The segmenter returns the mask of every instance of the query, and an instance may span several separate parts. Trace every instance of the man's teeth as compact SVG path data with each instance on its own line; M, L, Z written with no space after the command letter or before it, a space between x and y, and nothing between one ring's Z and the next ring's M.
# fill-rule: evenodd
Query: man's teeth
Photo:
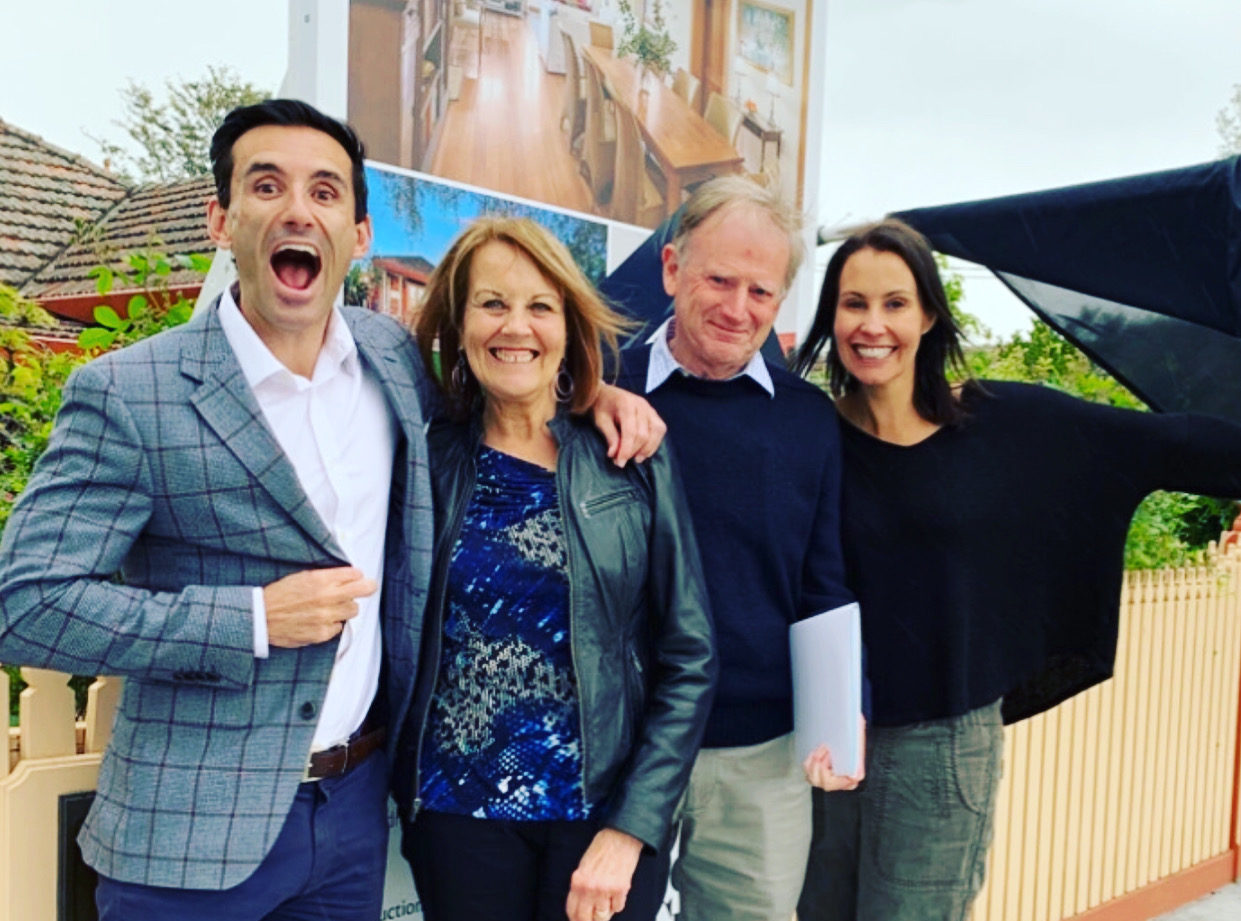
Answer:
M303 253L316 258L318 255L316 250L312 247L308 245L292 243L286 243L278 247L276 252L296 252Z
M895 346L854 346L855 350L859 356L865 359L880 359L886 357L895 350Z
M533 361L537 357L537 353L533 350L527 349L492 349L491 353L499 360L506 363L517 363Z

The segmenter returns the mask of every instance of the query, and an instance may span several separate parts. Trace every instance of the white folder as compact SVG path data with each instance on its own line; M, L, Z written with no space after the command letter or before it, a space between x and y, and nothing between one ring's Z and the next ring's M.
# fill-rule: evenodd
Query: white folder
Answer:
M861 667L860 609L856 602L823 612L795 623L790 630L796 757L800 763L820 744L826 744L831 752L834 773L852 776L860 765Z

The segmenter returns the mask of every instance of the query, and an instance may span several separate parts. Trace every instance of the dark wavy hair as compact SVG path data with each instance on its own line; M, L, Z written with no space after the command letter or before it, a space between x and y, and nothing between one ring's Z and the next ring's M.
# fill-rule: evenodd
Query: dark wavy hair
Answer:
M228 208L231 195L231 180L234 167L233 146L242 135L253 129L268 125L312 128L326 134L338 142L351 159L352 187L355 204L355 222L361 223L367 216L367 189L364 169L365 149L359 137L350 126L327 115L301 100L289 99L269 99L259 103L235 108L228 113L213 135L209 150L218 201L223 208Z
M791 362L794 371L804 377L827 344L828 350L826 360L829 388L835 397L858 389L858 382L844 367L832 336L840 291L840 279L845 264L852 255L862 249L895 254L908 266L914 278L920 306L935 322L922 337L915 358L914 407L921 417L932 423L951 426L961 422L965 414L947 378L949 368L965 379L968 375L961 343L961 333L952 315L933 252L924 237L916 230L899 219L889 218L857 230L838 247L828 263L815 316L805 340L793 355Z

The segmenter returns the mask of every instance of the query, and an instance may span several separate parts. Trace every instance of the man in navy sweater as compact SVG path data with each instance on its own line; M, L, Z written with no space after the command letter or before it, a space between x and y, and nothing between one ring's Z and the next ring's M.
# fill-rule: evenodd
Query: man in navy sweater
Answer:
M680 894L683 920L784 921L792 916L803 881L811 832L810 787L793 753L788 627L794 621L853 600L844 585L839 530L840 446L834 407L825 394L758 354L803 257L799 216L770 192L740 177L723 177L702 185L689 200L675 237L661 252L664 287L674 301L674 316L657 331L650 347L627 351L618 383L647 397L668 424L668 438L678 462L700 546L716 627L721 666L717 695L686 797L673 882Z

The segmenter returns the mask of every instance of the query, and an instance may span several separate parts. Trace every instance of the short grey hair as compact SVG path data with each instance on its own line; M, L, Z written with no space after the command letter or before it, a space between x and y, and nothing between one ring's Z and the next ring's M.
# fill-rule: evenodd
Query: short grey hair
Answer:
M778 190L760 185L752 180L740 175L726 175L713 178L699 186L689 198L672 241L679 258L684 258L687 241L696 228L720 210L741 204L749 205L765 213L787 237L789 249L789 259L783 282L784 293L790 288L805 257L805 246L801 232L804 225L803 215L783 199Z

